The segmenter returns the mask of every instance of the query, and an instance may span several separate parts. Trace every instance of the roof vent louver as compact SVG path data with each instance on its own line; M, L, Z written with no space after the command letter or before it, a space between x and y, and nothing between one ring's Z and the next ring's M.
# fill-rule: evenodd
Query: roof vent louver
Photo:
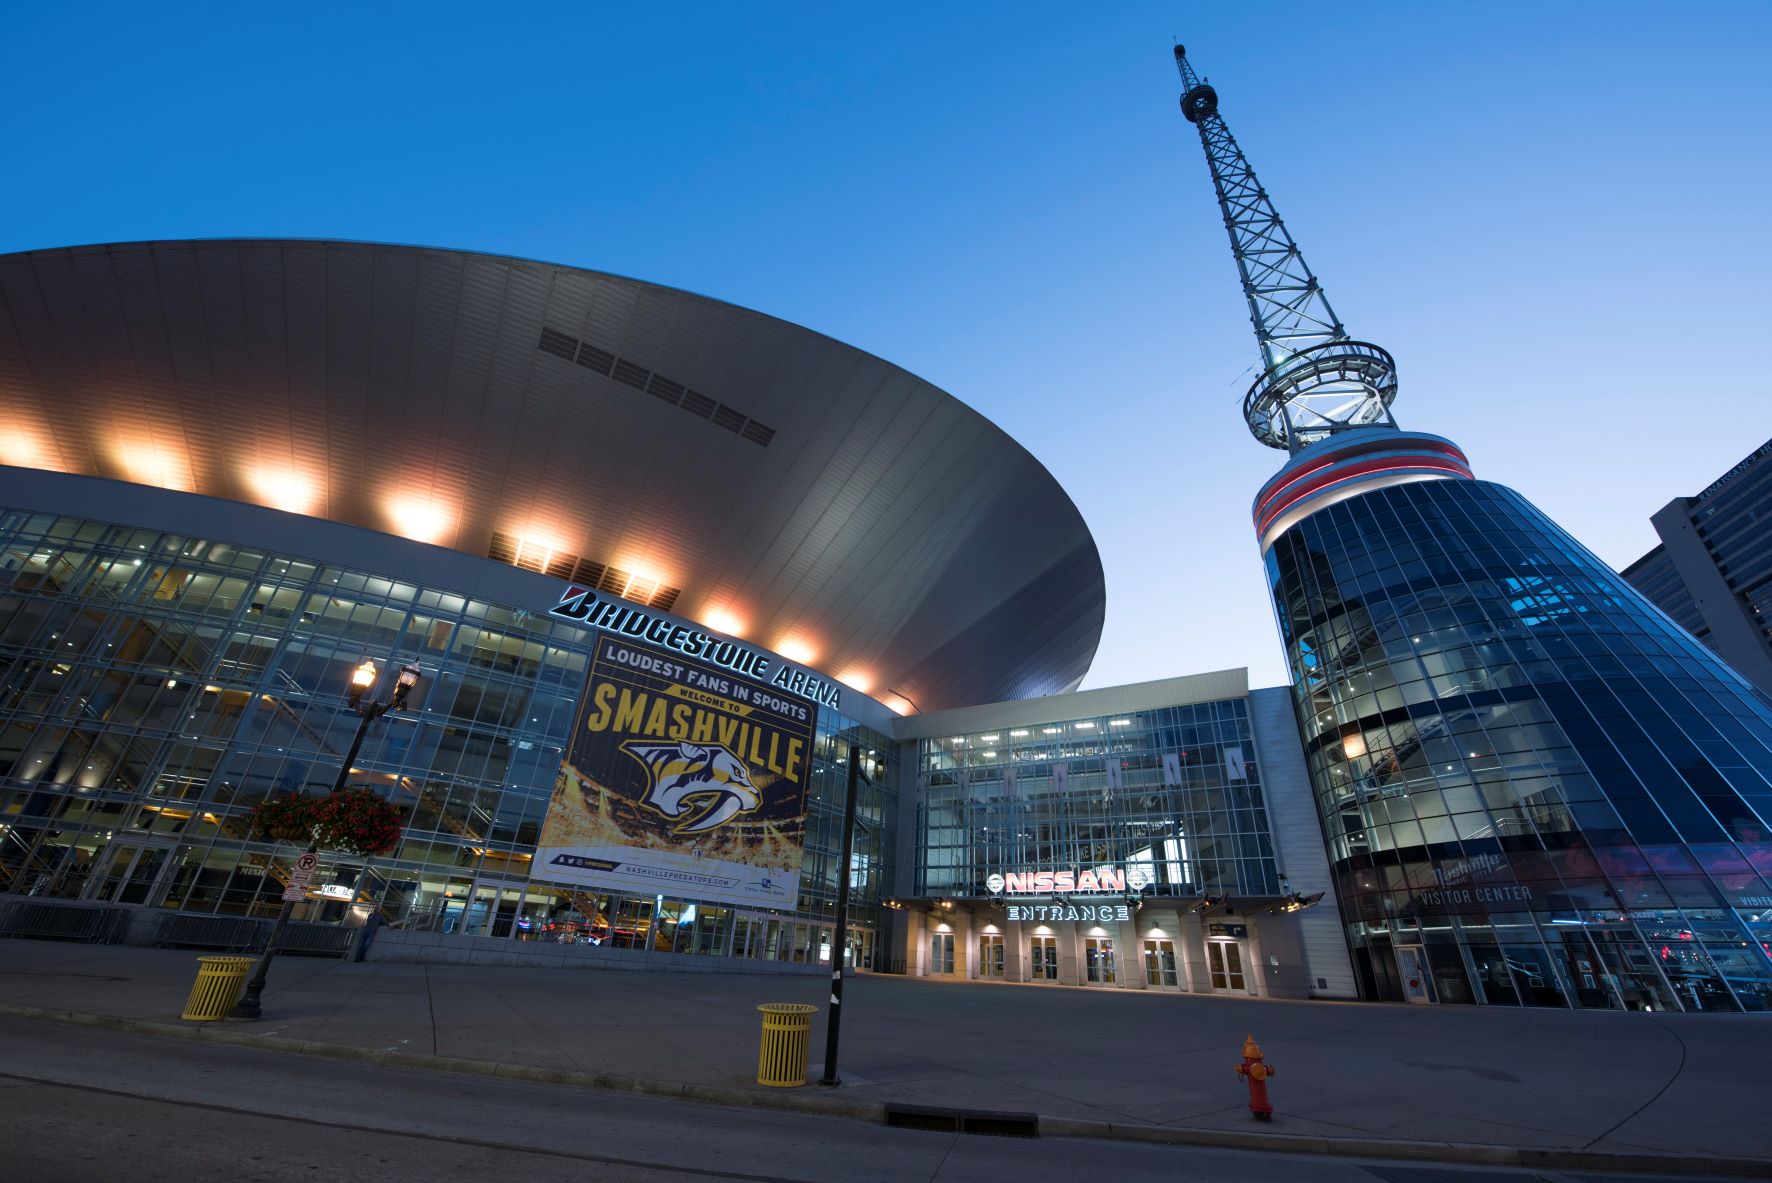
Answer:
M616 380L642 391L646 389L651 374L648 370L618 357L615 361L613 375Z
M551 329L544 328L541 333L539 346L541 350L548 352L569 361L573 359L578 343L576 339Z
M536 572L636 602L661 611L670 611L680 594L680 589L638 577L627 571L573 555L551 550L538 551L511 534L493 533L487 556L498 562Z
M769 447L776 430L748 417L742 412L635 363L557 330L543 327L539 344L541 350L616 380L732 432L761 447ZM676 589L660 589L657 595L662 596L668 591L674 597Z
M605 376L609 375L615 360L614 355L588 344L581 344L577 358L578 364Z

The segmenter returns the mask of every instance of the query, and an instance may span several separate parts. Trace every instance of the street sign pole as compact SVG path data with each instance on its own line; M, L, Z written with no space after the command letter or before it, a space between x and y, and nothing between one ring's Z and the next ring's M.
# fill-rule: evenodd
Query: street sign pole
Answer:
M828 1010L825 1069L820 1085L835 1086L841 1083L837 1073L845 956L848 950L847 920L859 780L865 779L860 772L858 743L853 737L850 744L845 804L842 827L841 857L839 862L830 1002Z

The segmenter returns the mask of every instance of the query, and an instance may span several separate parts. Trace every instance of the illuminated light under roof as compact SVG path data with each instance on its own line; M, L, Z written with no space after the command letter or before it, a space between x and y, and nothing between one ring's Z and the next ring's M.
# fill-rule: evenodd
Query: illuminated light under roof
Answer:
M1029 736L1029 731L1024 729L1011 730L1010 735L1017 738Z
M979 737L982 742L994 742L1000 739L1000 735L995 734L989 735L982 735Z
M1074 726L1080 729L1094 729L1095 723L1091 721L1079 721L1074 724Z
M516 552L512 565L529 570L540 572L546 571L556 552L563 550L563 545L557 534L545 528L533 526L527 529L512 532L516 540Z
M188 458L169 446L150 441L133 441L118 445L113 454L131 482L188 492L196 488Z
M292 468L272 466L258 466L246 473L246 479L260 503L285 512L310 515L320 503L320 482Z
M385 501L385 511L395 533L411 540L428 543L438 542L450 528L454 515L430 496L397 494Z
M870 692L873 685L873 678L867 671L853 668L837 675L838 680L864 693Z
M1131 725L1131 721L1127 719L1114 719L1116 720L1111 720L1109 725L1112 727L1121 727Z
M817 658L817 651L802 638L791 636L783 638L773 646L775 652L792 661L802 664L810 664Z
M747 627L746 621L735 613L723 607L705 609L699 617L701 622L714 631L733 637L741 637L745 634Z
M1044 734L1053 735L1061 734L1061 729L1057 727L1046 727L1042 729Z
M56 467L51 461L48 450L36 434L17 427L10 427L0 431L0 463L13 466L44 469Z

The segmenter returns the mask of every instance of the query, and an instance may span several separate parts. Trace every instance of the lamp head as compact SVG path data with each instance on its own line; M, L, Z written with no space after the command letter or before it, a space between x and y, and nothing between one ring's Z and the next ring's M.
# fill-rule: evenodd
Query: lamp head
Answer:
M350 679L349 700L353 709L359 704L362 698L374 685L378 676L378 670L373 660L365 659L353 672Z
M422 671L416 662L411 662L401 668L393 694L393 709L402 709L408 695L421 679Z

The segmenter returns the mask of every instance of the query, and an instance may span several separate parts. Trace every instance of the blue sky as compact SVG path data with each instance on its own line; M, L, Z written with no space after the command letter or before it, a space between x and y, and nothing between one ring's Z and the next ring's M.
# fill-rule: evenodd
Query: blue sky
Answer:
M1651 547L1650 512L1706 484L1772 434L1765 347L1772 314L1772 4L1386 3L653 6L605 13L592 5L24 5L0 8L8 59L0 96L12 117L0 206L0 251L132 239L260 235L387 240L509 253L626 274L711 295L810 326L908 367L967 401L1025 444L1070 491L1097 536L1109 582L1108 622L1090 686L1247 664L1256 685L1285 678L1248 519L1249 498L1283 458L1247 436L1238 409L1256 354L1199 143L1179 114L1171 41L1182 38L1349 329L1398 357L1401 424L1454 437L1484 477L1517 487L1614 566Z

